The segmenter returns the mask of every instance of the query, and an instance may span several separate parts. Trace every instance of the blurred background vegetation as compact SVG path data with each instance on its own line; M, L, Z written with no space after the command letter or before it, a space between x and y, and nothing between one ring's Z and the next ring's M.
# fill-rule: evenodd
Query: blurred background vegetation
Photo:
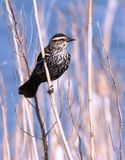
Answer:
M125 132L124 126L125 118L124 114L125 96L124 92L125 76L124 77L125 69L125 17L125 0L95 0L93 6L93 38L92 77L93 90L92 111L94 130L95 147L96 159L101 160L122 160L119 156L119 139L120 125L117 104L120 106L122 117L122 139L123 149L122 153L124 156L125 150L125 140L124 136ZM38 6L39 18L40 22L44 46L46 46L53 34L62 32L76 39L76 42L70 45L68 49L71 56L71 65L67 72L58 80L53 82L57 106L61 122L74 159L90 159L90 134L89 125L87 81L87 43L88 21L88 0L74 0L70 1L62 0L63 1L55 0L38 0ZM14 159L12 160L33 159L43 159L44 154L39 126L33 106L27 101L27 107L24 103L24 97L18 95L18 88L21 83L19 70L20 66L17 60L11 32L12 30L11 26L9 22L4 0L0 0L0 85L0 154L3 160ZM37 31L34 18L33 6L32 1L26 1L12 0L12 5L15 15L21 42L19 47L22 52L18 53L20 58L21 66L21 73L25 82L28 78L28 73L24 59L24 53L31 73L36 62L37 55L39 54L40 50ZM54 119L47 90L47 84L42 84L37 92L38 102L40 109L46 132L50 131L47 137L50 160L65 160L67 157L57 128L50 129L53 127ZM113 72L113 80L111 74ZM35 102L30 100L33 104ZM116 93L118 96L116 99ZM117 86L115 90L115 85Z

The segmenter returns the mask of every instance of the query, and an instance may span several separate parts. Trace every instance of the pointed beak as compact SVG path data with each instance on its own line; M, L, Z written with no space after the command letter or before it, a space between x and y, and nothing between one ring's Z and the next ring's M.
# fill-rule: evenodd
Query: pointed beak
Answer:
M75 41L75 39L68 37L67 38L67 42Z

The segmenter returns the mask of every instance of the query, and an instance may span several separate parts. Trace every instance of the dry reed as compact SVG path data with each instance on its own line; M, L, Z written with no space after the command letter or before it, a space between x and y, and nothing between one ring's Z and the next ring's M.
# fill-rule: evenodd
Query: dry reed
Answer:
M50 3L46 2L39 4L38 9L42 9L42 12L37 13L39 14L38 24L42 19L41 31L39 36L43 53L43 37L45 43L48 42L48 37L50 37L56 32L63 32L72 36L76 41L73 45L73 47L69 53L71 52L71 66L67 72L57 82L53 82L54 86L54 94L56 98L54 104L60 114L57 119L62 122L63 132L65 132L67 141L65 146L63 145L63 141L60 134L53 110L49 106L49 102L51 102L51 94L48 99L46 95L46 87L42 84L38 91L38 101L33 102L21 97L18 103L15 102L15 95L12 94L16 118L16 125L12 135L7 127L8 121L8 114L6 114L6 103L8 96L6 96L5 91L0 90L1 98L4 97L4 102L2 98L0 104L2 107L2 127L2 134L3 134L1 154L3 159L12 159L16 160L27 159L42 159L59 160L57 159L66 160L70 159L65 153L67 145L71 147L68 155L72 154L70 158L77 160L87 159L88 160L95 159L104 160L123 159L124 152L122 144L123 140L122 132L124 128L122 128L122 119L121 108L122 98L120 97L122 94L120 87L121 83L115 75L114 68L116 63L112 63L115 59L114 54L111 58L109 54L112 50L112 35L117 24L114 24L116 19L116 14L119 8L120 4L117 0L108 1L106 9L100 5L96 6L94 3L94 12L99 14L103 12L105 15L102 25L98 26L98 30L103 29L103 37L101 34L97 37L95 36L95 25L92 25L92 2L84 1L80 0L76 3L72 2L67 2L67 5L63 8L58 7L58 5L55 0ZM18 11L14 14L16 8L10 0L4 0L7 11L7 20L11 34L12 43L14 50L14 61L21 83L25 81L30 73L26 56L32 46L33 43L31 39L27 48L27 33L22 29L26 27L24 22L22 28L21 24L24 19L23 15L20 13L20 19L18 22ZM117 75L122 77L121 70L117 67ZM51 35L49 29L53 21L57 24L51 27ZM36 125L36 118L33 113L36 110L38 121ZM33 29L30 37L34 39ZM37 128L38 122L40 123L40 129ZM48 6L48 10L46 11L46 5ZM53 14L57 17L53 19ZM92 37L94 42L92 47ZM49 82L49 87L51 86L51 82ZM14 139L14 145L11 143ZM34 20L32 25L35 26ZM0 83L2 78L0 76Z

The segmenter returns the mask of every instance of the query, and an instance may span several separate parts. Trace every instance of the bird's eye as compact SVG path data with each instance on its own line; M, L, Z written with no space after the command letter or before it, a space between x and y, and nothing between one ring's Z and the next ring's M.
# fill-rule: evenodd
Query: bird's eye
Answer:
M64 42L64 39L61 39L61 42Z

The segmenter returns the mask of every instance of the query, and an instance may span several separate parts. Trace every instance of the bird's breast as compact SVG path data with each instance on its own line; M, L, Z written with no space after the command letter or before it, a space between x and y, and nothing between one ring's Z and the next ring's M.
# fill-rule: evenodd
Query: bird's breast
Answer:
M58 78L68 69L70 62L70 54L69 56L68 52L65 51L64 53L64 51L56 54L52 53L54 54L51 54L48 58L47 56L46 62L47 60L47 64L49 71L51 79L52 80L54 80Z

